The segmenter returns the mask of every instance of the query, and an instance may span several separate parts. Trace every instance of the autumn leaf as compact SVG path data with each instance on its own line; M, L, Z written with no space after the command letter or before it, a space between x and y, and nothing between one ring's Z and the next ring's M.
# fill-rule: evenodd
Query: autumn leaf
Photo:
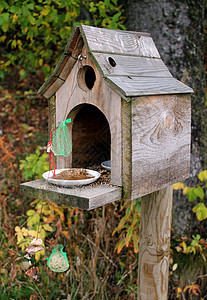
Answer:
M207 208L203 202L200 202L202 203L198 203L193 209L193 212L197 214L196 215L199 221L205 220L207 217Z
M67 231L62 231L62 233L68 240L69 238L69 232Z
M48 224L44 224L43 227L46 231L48 231L52 232L55 230Z
M178 183L173 184L173 189L175 190L184 189L184 184L180 182L176 182Z
M117 251L118 255L120 253L123 248L126 244L125 239L124 239L122 240L121 240L117 243L115 248L114 251Z
M136 234L133 234L132 236L134 247L134 252L137 253L139 252L139 247L138 242L139 244L139 239Z
M190 285L186 286L183 291L184 293L188 290L189 295L192 294L196 295L197 296L201 293L200 288L200 286L196 284L195 283L194 281L192 285Z
M199 180L203 182L205 178L206 182L207 180L207 170L203 170L205 171L200 172L198 176Z

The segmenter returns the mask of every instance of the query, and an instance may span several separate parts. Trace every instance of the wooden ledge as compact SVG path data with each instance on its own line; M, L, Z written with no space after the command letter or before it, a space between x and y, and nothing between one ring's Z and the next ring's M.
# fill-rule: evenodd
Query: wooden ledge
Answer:
M74 187L68 188L56 186L49 183L43 179L40 180L32 181L20 184L20 190L22 195L33 198L40 198L44 200L54 202L60 205L64 205L89 210L99 207L111 202L122 199L122 188L108 185L90 186Z

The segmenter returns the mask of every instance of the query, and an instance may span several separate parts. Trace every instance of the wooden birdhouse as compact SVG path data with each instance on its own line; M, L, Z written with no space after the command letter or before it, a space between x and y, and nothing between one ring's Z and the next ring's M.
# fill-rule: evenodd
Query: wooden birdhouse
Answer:
M190 105L192 89L174 78L162 60L150 35L146 33L124 31L105 29L82 25L74 28L63 54L53 73L41 87L39 93L50 100L50 126L57 126L67 118L71 118L70 134L71 133L73 149L72 153L68 158L58 157L57 162L58 168L81 167L89 167L111 159L111 185L67 189L49 185L42 180L21 184L22 194L41 198L59 203L86 209L91 209L125 197L132 200L163 188L171 184L184 179L189 176L190 158L191 115Z

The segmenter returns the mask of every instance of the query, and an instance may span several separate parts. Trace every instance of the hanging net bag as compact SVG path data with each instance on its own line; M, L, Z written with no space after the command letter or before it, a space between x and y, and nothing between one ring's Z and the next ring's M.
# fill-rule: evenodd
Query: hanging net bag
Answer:
M72 151L72 141L67 124L71 123L71 119L68 119L64 121L56 128L51 130L50 133L50 140L48 144L47 145L47 152L49 152L49 156L50 170L54 171L53 172L54 177L55 175L55 169L56 169L54 156L63 156L68 157L69 155Z
M52 271L57 272L65 272L69 267L69 265L68 260L66 252L63 252L63 245L57 245L52 251L52 253L48 259L47 257L47 265Z

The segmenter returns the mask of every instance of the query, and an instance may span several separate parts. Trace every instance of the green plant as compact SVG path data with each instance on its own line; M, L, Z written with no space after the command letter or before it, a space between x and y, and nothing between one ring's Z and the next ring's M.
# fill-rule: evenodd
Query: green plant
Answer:
M119 28L124 29L123 22L123 11L117 0L92 1L86 0L9 0L0 2L0 12L1 16L0 23L0 43L1 49L0 72L0 78L4 78L5 72L9 71L11 67L17 68L20 80L24 79L30 74L35 72L37 74L37 68L47 76L51 71L51 66L54 67L54 61L58 60L59 55L63 52L66 42L70 35L73 26L82 23L98 26L117 29Z
M28 245L32 238L41 238L44 242L48 235L56 229L56 236L62 235L68 239L69 237L69 231L64 228L66 226L70 229L72 229L72 224L77 224L79 217L82 213L81 211L75 208L60 206L54 203L47 201L43 201L40 199L36 199L30 204L33 208L26 211L27 218L26 222L27 224L27 228L25 227L20 228L19 225L15 227L17 238L18 245L19 245L23 251ZM48 154L41 154L38 148L35 153L27 156L25 160L21 160L20 169L22 171L23 175L26 180L31 179L35 179L41 177L42 173L49 169ZM36 253L34 258L38 261L41 255L45 254L44 250Z
M173 185L174 190L182 189L183 190L183 194L186 194L190 202L192 202L196 201L197 203L193 208L193 212L196 213L197 219L200 221L205 220L207 217L207 208L205 203L207 199L207 170L204 170L198 174L199 183L194 187L183 186L185 185L183 183L179 182Z
M172 285L171 290L175 292L174 297L181 299L192 299L188 297L192 294L198 296L197 292L201 298L197 298L202 300L201 296L206 294L206 286L205 281L207 269L207 241L198 234L196 235L192 235L192 238L186 237L176 237L173 235L171 243L171 256L170 260L171 264L170 269L170 285Z
M116 253L120 253L124 246L128 247L133 244L134 253L138 253L139 249L138 246L139 238L138 234L139 230L140 216L140 210L141 206L140 204L141 198L129 202L127 201L126 201L121 209L125 208L125 213L124 217L120 220L119 224L114 230L112 234L113 236L116 232L120 232L119 238L119 242L117 243L114 250L118 252Z
M27 156L25 160L20 160L20 170L22 170L22 173L25 179L25 180L32 179L36 179L41 177L41 176L44 172L49 170L48 154L45 153L41 155L39 149L37 149L34 154L29 154L31 155Z

